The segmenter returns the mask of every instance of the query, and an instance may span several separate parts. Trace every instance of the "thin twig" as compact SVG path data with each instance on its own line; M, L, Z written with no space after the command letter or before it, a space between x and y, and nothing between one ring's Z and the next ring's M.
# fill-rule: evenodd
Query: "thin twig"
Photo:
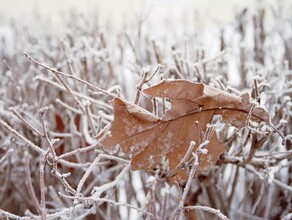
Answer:
M93 103L106 110L111 110L112 108L112 106L101 101L95 99L83 94L73 91L72 92L75 96L76 94L76 96L89 101L91 103ZM45 78L40 76L36 76L35 79L40 81L51 85L63 91L68 92L63 86L57 83Z
M41 154L43 154L45 151L33 143L29 140L14 129L10 126L4 121L2 120L4 119L0 118L0 123L4 128L5 129L10 132L18 138L23 141L35 151Z
M45 182L44 178L45 170L45 165L48 155L49 151L48 151L41 157L40 166L40 192L41 198L40 203L40 207L42 211L42 219L46 219L46 209L45 192Z
M76 190L77 195L79 195L84 184L90 174L95 166L96 166L96 163L100 161L102 158L113 159L119 161L123 161L124 163L124 160L120 158L109 155L103 154L99 154L99 156L94 160L90 166L86 171L79 182L79 183ZM125 162L128 163L128 162L129 161Z
M47 66L46 65L41 63L34 59L25 52L24 51L24 56L30 60L31 61L38 65L55 74L61 75L75 80L80 82L101 92L110 96L114 98L117 97L115 94L107 92L107 91L100 88L86 81L72 75L65 73L62 72L51 68Z
M177 173L178 171L188 159L191 154L192 153L194 148L196 145L196 144L193 140L190 144L188 149L186 153L183 158L174 169L170 171L167 175L168 178L171 177Z
M89 122L89 125L93 133L93 136L96 136L97 135L97 131L94 124L93 115L90 109L90 103L89 103L85 105L85 110L88 122Z
M45 124L45 115L48 109L48 107L45 107L39 110L40 118L43 130L43 134L44 134L43 136L45 139L50 150L50 152L52 156L54 161L55 161L56 153L52 144L51 140L49 139L47 130Z
M189 192L191 185L191 183L193 179L196 172L197 168L199 164L199 159L197 154L193 154L194 156L194 160L192 168L189 175L188 180L186 185L182 196L178 205L177 212L176 210L175 218L173 219L178 220L180 218L181 210L182 212L185 202L185 201Z
M36 128L23 117L15 108L12 107L8 109L11 110L19 119L33 131L37 133L38 135L43 136L44 136L44 134Z
M139 84L138 84L136 88L136 92L134 104L138 104L139 102L142 89L143 86L146 82L149 72L148 70L144 69L143 68L142 78Z
M229 220L229 218L220 212L221 211L207 206L187 206L183 208L185 209L184 210L188 211L193 210L201 210L212 213L219 217L220 219L225 220Z
M15 150L11 148L12 149L8 149L5 154L1 157L0 161L0 165L6 161L14 152Z
M29 193L30 197L35 205L36 210L38 211L42 218L43 219L45 219L45 214L42 209L36 196L32 183L30 167L30 162L29 155L27 151L26 150L24 154L24 158L25 176L25 183Z
M146 214L150 216L151 217L153 217L152 213L151 213L144 209L138 208L129 204L125 203L122 203L116 202L112 200L105 198L101 198L83 197L78 197L78 200L83 201L88 201L92 203L97 202L101 203L100 205L105 202L106 203L108 203L113 206L124 206L129 208L134 209L138 211ZM58 194L62 196L63 197L73 199L77 199L73 196L65 195L66 194L60 193Z

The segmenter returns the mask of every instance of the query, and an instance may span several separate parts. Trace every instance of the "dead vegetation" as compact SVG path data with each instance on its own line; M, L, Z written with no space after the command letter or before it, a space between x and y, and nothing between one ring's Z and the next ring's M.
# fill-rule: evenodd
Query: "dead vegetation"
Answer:
M29 27L14 23L9 26L9 34L0 36L1 79L0 84L0 216L4 219L197 219L292 219L292 213L292 125L291 97L292 91L291 18L282 17L281 8L271 9L262 7L255 14L246 9L238 13L233 23L222 27L216 27L217 32L213 37L217 47L216 55L211 55L205 48L207 44L200 29L185 38L177 38L175 45L164 39L168 37L167 32L160 38L154 40L145 27L143 19L135 31L115 33L102 29L88 18L75 16L64 28L63 36L54 36L48 32L39 36L29 31ZM156 98L158 91L153 96L150 91L153 85L165 79L184 80L206 84L216 91L221 91L237 99L251 93L251 101L240 107L245 108L244 118L236 119L237 113L233 113L227 124L216 123L220 128L215 137L227 147L210 171L200 175L195 174L201 154L205 154L204 147L193 150L194 144L209 144L197 138L209 137L206 130L209 120L196 128L195 122L205 115L188 118L188 123L193 123L194 140L183 143L183 154L173 166L175 171L184 170L184 181L171 187L167 181L167 165L171 160L160 155L154 165L138 168L149 172L131 170L131 160L138 160L129 153L132 146L111 146L110 152L104 151L101 140L95 137L114 120L125 115L119 115L109 102L113 98L122 105L138 105L151 112L151 120L158 120L173 107L178 108L180 112L189 110L191 103L180 102L181 107L169 102L173 97ZM265 119L254 123L254 114ZM217 115L226 116L219 105ZM153 98L142 93L144 88ZM158 137L162 130L153 130ZM173 132L179 131L179 127L173 126ZM241 79L238 84L232 84L237 78ZM136 140L141 146L145 140ZM217 142L212 148L221 147ZM168 115L177 117L177 112ZM204 108L205 104L200 103L200 108ZM176 90L171 90L176 98ZM214 104L223 104L217 100ZM264 110L258 111L260 105ZM213 118L215 124L219 119Z

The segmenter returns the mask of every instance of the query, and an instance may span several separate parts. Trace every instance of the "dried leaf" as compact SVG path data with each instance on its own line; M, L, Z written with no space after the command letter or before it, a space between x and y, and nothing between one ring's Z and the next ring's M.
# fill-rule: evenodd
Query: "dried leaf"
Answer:
M239 97L201 83L195 83L184 80L164 80L158 84L150 87L144 90L144 94L154 97L169 98L171 101L171 108L160 118L140 107L119 98L115 98L112 102L114 109L114 119L109 126L100 133L97 137L106 151L110 151L118 144L124 152L132 156L132 169L136 170L141 169L149 171L156 167L165 157L168 161L168 172L172 173L170 181L172 183L176 181L182 182L187 180L188 173L182 165L176 172L176 170L187 152L191 142L195 142L194 153L205 138L202 132L206 132L208 127L212 120L214 115L218 115L222 116L222 121L238 128L244 127L249 120L270 123L270 117L268 112L250 101L249 95L245 94ZM198 173L204 172L208 172L218 159L221 154L226 150L222 143L217 139L216 132L208 133L209 142L207 146L208 154L200 156L200 163L198 167ZM191 160L191 155L187 160Z

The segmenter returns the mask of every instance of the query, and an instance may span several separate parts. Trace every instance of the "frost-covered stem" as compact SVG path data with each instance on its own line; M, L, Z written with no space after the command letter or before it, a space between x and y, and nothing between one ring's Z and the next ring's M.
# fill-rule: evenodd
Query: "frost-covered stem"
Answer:
M201 66L201 65L205 65L213 62L221 58L227 54L230 53L231 49L230 48L226 48L226 49L222 51L217 55L209 59L204 59L204 58L199 61L195 63L192 63L194 62L187 60L189 59L182 59L183 62L187 64L188 64L188 66L193 68L193 70L197 70L195 69Z
M90 127L93 133L93 136L96 136L97 135L97 131L94 124L93 115L90 109L90 103L89 103L85 105L85 109L87 117L89 124Z
M73 91L70 87L60 75L59 75L54 71L51 72L54 73L57 79L57 81L59 81L65 88L72 97L79 107L80 109L83 113L84 115L85 111L84 108L82 104L78 98L74 95Z
M35 207L41 216L43 220L44 218L45 220L45 214L44 214L42 209L37 198L32 184L30 166L29 154L26 150L24 153L24 159L25 177L25 184L28 191L29 195L33 202L35 206Z
M184 157L183 158L176 167L172 170L171 170L167 176L170 177L171 177L177 173L178 171L187 160L193 151L193 150L196 145L197 144L193 141L192 140L187 151Z
M184 210L188 211L193 210L201 210L212 213L219 217L220 219L225 220L229 220L229 218L220 212L221 211L207 206L187 206L183 208L185 209Z
M52 156L54 161L55 161L56 153L52 144L51 140L49 139L47 130L45 124L45 115L48 109L48 107L44 107L46 108L43 108L39 110L40 118L43 130L43 134L45 134L41 137L44 137L50 150L50 152Z
M158 49L156 44L155 40L151 40L151 41L153 48L156 60L158 64L161 64L162 62L162 60Z
M274 183L280 187L281 187L286 190L291 192L289 193L292 193L292 186L290 186L276 179L273 179L273 183Z
M7 159L13 154L15 150L11 148L12 149L8 149L6 153L4 154L0 160L0 165L6 161L6 159Z
M101 198L83 197L78 197L78 200L83 201L89 201L92 205L95 201L96 202L102 203L98 205L101 205L103 203L108 203L113 206L123 206L134 209L145 214L150 215L148 216L153 217L152 213L149 212L144 209L139 208L129 204L125 203L116 202L116 201L105 198ZM73 196L66 195L60 192L59 195L65 198L74 199L76 198Z
M48 190L49 188L48 193L50 197L54 202L55 206L59 208L61 207L65 207L64 203L63 202L60 198L60 197L57 192L55 188L51 185L49 185L48 188Z
M157 99L155 97L153 98L152 99L153 113L154 115L158 116L157 102Z
M132 41L130 36L128 35L130 34L125 33L126 40L127 40L130 47L134 55L136 63L140 66L141 66L141 63L139 59L138 60L138 55L135 47Z
M68 55L64 41L61 41L61 48L63 51L66 61L69 72L71 75L75 75L75 72L73 68L72 63L68 56ZM77 88L76 82L74 80L74 86Z
M251 146L248 157L239 163L238 166L243 166L249 163L253 158L255 154L257 149L252 147Z
M146 79L145 83L147 83L158 73L162 66L161 64L158 64L156 68L152 74Z
M261 182L261 187L259 193L258 191L258 196L257 196L255 201L251 210L251 214L254 214L258 206L259 205L262 198L264 194L265 190L265 183L263 182Z
M164 198L162 206L162 209L161 220L166 220L167 218L167 212L166 214L167 210L168 203L169 197L169 185L166 183L167 184L166 187Z
M30 149L32 149L38 153L42 155L45 154L46 151L42 149L33 143L10 126L4 121L0 118L0 125L2 125L6 130L10 132L18 138L28 144L26 145L32 148ZM54 158L59 162L66 166L71 167L78 168L83 167L81 168L88 166L87 164L80 164L72 162L67 161L62 159L58 160L58 157ZM52 156L50 153L49 157L52 158Z
M96 149L97 145L98 144L94 144L83 148L79 148L75 150L65 153L59 156L58 159L61 159L72 156L73 155L82 153Z
M20 216L13 214L2 209L0 209L0 216L3 217L3 220L5 216L7 220L8 219L14 219L18 220L21 219L25 219Z
M71 106L70 106L66 103L65 103L61 100L57 98L56 100L56 104L57 103L71 111L77 114L78 114L82 115L83 113L79 110ZM101 116L93 114L91 114L91 117L96 120L100 120L100 118ZM101 115L104 116L105 116L105 114ZM109 119L112 120L112 118Z
M68 105L68 104L57 98L56 101L56 103L61 105L62 107L66 108L71 111L77 114L83 114L81 111L73 107Z
M102 158L100 154L91 164L84 174L80 180L76 190L76 195L78 196L80 193L83 186L85 182L89 176L90 174L93 170L96 165L100 160Z
M84 41L83 41L82 56L81 60L80 60L83 67L83 70L81 72L82 76L83 74L85 79L87 81L89 81L89 72L88 63L86 55L86 46Z
M37 133L38 135L43 136L44 134L36 128L30 123L22 116L21 115L15 108L12 107L8 109L11 110L21 121L33 131Z
M110 78L111 79L115 78L114 70L114 66L112 61L113 60L108 58L110 58L108 50L107 51L108 60L106 61L110 75L109 79ZM102 43L104 48L107 48L107 44L103 33L100 34L100 39Z
M43 154L45 151L44 150L40 148L29 140L14 129L10 126L4 121L2 120L4 119L0 118L0 123L6 130L10 132L18 138L23 141L35 151L41 154Z
M258 80L256 79L254 79L254 98L257 102L259 98Z
M130 167L130 165L127 165L113 181L97 187L94 187L94 192L90 198L95 199L99 198L102 193L107 190L111 188L115 187L120 180L125 174L129 169Z
M55 74L61 75L75 80L80 82L101 92L110 96L114 98L114 97L118 97L116 95L108 92L107 91L100 88L86 81L72 75L56 70L45 65L34 59L25 52L24 51L24 56L28 58L31 61L38 65Z
M151 181L150 194L150 205L152 212L153 216L152 218L153 220L157 220L157 217L156 202L155 190L156 186L156 180L152 180L154 181Z
M143 71L142 74L142 78L138 85L136 87L136 92L134 104L138 104L140 100L141 93L143 85L145 84L149 73L149 71L145 69L141 70Z
M42 213L42 219L46 219L46 210L45 193L45 182L44 178L45 170L45 165L48 155L49 151L48 151L43 155L42 155L40 163L40 193L41 197L40 202L40 206Z
M98 162L103 158L111 159L114 160L118 161L125 162L128 164L129 162L125 160L114 156L103 154L99 154L97 158L93 161L89 167L83 175L77 187L76 192L78 196L84 184L90 174Z
M193 154L194 160L193 165L189 175L188 180L185 187L183 194L181 198L176 212L175 217L174 219L177 220L180 218L181 210L182 212L185 202L185 201L189 192L193 178L194 178L197 168L199 164L199 159L197 154L195 153Z
M74 195L76 194L76 191L72 188L68 182L67 183L66 177L70 176L70 173L66 174L62 174L55 168L51 171L52 175L53 175L57 177L65 188L65 191L69 192Z
M231 192L229 198L227 199L228 201L228 207L231 207L232 201L234 196L238 181L239 173L239 167L237 166L234 168L236 169L233 180L232 179ZM231 184L231 181L230 182Z
M111 110L112 108L112 106L103 102L90 97L84 94L79 93L75 91L72 91L74 95L75 95L80 98L87 100L92 103L97 105L101 108L105 109L106 110ZM60 85L60 84L46 78L40 76L36 76L35 79L40 81L51 85L55 87L60 90L68 93L68 91L63 87L65 86Z

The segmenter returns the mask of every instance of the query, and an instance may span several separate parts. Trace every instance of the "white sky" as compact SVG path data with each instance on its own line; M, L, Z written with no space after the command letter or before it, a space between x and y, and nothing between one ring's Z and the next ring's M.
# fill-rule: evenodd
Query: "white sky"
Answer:
M151 11L151 15L154 20L158 16L173 16L173 14L182 14L186 17L197 9L203 17L206 15L210 18L218 19L221 21L228 21L232 19L234 12L234 8L240 8L246 6L250 8L254 8L258 2L264 2L273 5L282 0L265 0L260 1L256 0L0 0L0 24L6 22L3 18L19 16L27 17L31 16L33 10L34 10L55 22L60 22L57 15L65 11L68 11L73 8L78 8L79 11L86 13L93 10L97 11L101 19L109 20L114 24L118 25L121 19L131 22L137 17L137 13L142 11L149 10Z

